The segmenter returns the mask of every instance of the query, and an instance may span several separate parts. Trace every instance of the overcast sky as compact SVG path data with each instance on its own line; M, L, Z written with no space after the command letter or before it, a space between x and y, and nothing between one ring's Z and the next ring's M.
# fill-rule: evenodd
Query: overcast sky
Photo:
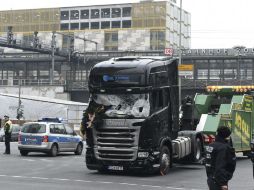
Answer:
M192 17L191 21L192 27L191 38L192 36L191 44L191 48L230 48L237 45L241 45L250 48L254 48L254 25L253 21L254 15L254 0L182 0L184 9L191 13ZM111 0L7 0L2 2L0 8L0 10L22 9L37 8L60 7L94 5L128 3L139 2L139 0L119 0L115 1ZM179 5L179 0L177 0Z

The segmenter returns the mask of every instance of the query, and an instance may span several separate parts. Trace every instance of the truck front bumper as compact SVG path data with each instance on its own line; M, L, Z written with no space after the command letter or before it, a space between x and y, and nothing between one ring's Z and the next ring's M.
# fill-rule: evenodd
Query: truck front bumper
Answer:
M100 160L96 159L94 155L93 150L88 148L86 154L86 165L88 169L93 170L121 170L125 171L130 170L148 170L155 169L159 168L159 155L157 156L152 156L150 155L146 158L138 158L134 161L116 161Z

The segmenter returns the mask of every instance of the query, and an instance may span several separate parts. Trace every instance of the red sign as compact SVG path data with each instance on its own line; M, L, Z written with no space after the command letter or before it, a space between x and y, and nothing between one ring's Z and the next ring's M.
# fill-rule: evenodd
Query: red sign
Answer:
M173 49L171 48L165 48L164 50L164 54L170 56L174 55L173 54Z

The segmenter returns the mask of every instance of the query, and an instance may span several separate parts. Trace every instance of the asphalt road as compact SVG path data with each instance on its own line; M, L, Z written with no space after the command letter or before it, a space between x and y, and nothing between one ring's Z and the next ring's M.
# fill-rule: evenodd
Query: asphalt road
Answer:
M47 189L60 190L117 190L159 190L163 189L176 190L200 190L207 189L206 182L206 174L203 166L197 165L179 165L175 164L170 173L166 176L152 175L147 176L138 174L118 173L101 174L96 171L90 171L85 166L84 154L80 156L77 156L72 153L65 153L55 157L49 157L42 153L32 153L25 157L21 157L17 148L17 143L11 143L11 155L3 155L4 149L4 143L0 143L0 190L43 190ZM239 157L237 163L237 168L234 176L230 183L230 190L254 190L254 181L252 175L252 163L247 159L243 157Z

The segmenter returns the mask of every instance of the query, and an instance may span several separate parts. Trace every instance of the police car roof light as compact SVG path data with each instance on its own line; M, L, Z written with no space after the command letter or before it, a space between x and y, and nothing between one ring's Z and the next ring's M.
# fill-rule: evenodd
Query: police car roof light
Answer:
M46 118L41 118L43 119L37 121L41 122L48 122L61 123L63 119L61 118L56 118L58 117L54 118L44 117Z

